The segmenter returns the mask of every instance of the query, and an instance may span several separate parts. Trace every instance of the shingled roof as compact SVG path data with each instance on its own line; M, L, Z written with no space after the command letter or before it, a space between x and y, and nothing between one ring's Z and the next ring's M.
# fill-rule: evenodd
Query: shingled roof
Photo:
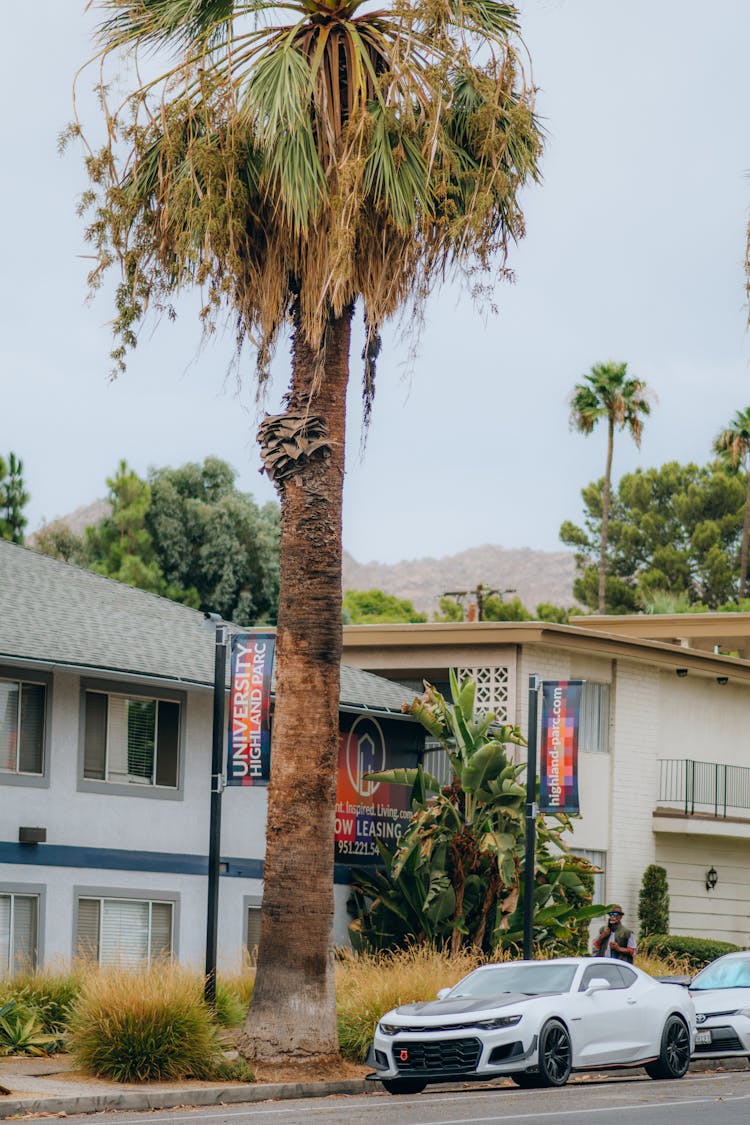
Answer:
M24 547L0 540L0 663L66 667L90 674L133 677L206 688L213 686L214 636L202 613L153 594L144 592ZM399 714L402 703L413 700L413 691L368 672L342 664L340 705L344 708Z

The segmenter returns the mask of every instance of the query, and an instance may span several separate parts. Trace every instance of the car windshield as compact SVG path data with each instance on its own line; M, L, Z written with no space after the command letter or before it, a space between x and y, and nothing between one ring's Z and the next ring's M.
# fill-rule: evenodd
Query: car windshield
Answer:
M725 989L745 987L750 989L750 958L738 958L734 959L719 960L709 965L698 974L690 986L691 990Z
M506 993L518 993L530 995L565 992L569 990L578 967L574 964L537 963L539 964L510 964L477 970L456 985L449 994L452 998L461 996L483 998L490 998Z

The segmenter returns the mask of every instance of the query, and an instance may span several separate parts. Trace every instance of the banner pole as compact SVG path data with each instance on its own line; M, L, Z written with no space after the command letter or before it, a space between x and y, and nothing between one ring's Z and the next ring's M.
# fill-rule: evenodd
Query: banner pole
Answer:
M534 888L536 819L538 811L536 800L538 703L539 690L541 681L537 675L529 675L526 800L524 881L523 886L524 900L523 921L523 957L528 960L532 959L533 949Z
M207 898L207 918L204 999L211 1008L215 1007L216 989L218 906L220 871L221 803L223 784L223 755L227 629L224 624L217 624L215 635L215 654L213 711L209 843Z

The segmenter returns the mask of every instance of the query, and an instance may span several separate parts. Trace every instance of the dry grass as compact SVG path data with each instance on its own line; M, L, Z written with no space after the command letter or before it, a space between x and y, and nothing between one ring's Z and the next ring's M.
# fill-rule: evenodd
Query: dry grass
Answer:
M465 950L455 957L428 947L413 947L404 951L343 957L336 964L336 988L340 1047L344 1058L358 1062L364 1060L378 1019L393 1007L416 1001L434 998L439 989L453 985L481 962L480 956Z
M172 964L158 964L138 973L122 968L95 970L85 974L80 994L73 1007L69 1025L69 1047L78 1065L89 1073L123 1082L214 1077L221 1062L221 1050L211 1012L203 1002L201 982L197 975Z

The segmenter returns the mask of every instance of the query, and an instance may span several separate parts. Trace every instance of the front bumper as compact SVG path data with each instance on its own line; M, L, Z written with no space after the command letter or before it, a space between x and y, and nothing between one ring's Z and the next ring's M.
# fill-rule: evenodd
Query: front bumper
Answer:
M738 1015L723 1015L709 1019L697 1025L693 1055L694 1059L750 1056L750 1018ZM706 1041L709 1034L711 1039Z
M375 1071L369 1079L413 1078L429 1082L462 1081L474 1079L487 1079L526 1070L536 1061L538 1037L524 1038L520 1026L495 1031L478 1033L467 1029L452 1033L443 1029L432 1032L400 1032L388 1037L376 1033L366 1061Z

